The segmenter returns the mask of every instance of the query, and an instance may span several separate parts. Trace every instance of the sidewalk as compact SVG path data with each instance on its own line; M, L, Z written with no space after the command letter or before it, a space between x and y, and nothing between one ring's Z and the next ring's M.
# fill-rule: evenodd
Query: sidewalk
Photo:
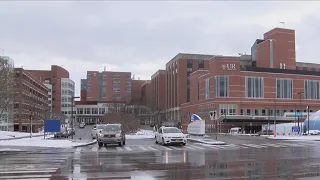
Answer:
M320 136L318 135L307 135L303 136L299 135L293 136L287 136L277 135L276 137L272 136L265 137L268 139L279 140L290 140L305 141L320 141Z
M226 143L222 141L218 141L211 138L213 137L207 136L194 136L188 135L187 140L192 142L196 142L205 144L216 145L226 145Z

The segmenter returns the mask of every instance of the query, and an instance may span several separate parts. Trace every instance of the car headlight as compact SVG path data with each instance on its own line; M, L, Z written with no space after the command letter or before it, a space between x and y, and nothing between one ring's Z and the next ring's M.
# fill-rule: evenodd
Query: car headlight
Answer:
M99 137L103 137L103 134L99 133L98 135Z
M116 137L121 137L121 134L116 134Z

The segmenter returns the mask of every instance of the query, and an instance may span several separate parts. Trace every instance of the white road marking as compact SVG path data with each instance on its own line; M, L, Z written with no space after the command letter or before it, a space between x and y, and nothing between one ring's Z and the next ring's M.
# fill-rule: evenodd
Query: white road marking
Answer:
M129 147L125 147L125 148L127 151L131 151L133 150Z
M158 150L154 148L151 146L146 147L150 149L151 150L156 151Z
M173 146L169 147L175 150L181 150L181 148L175 147Z
M149 150L145 148L146 147L140 146L139 147L139 148L145 151Z
M92 151L97 152L98 151L98 147L97 146L93 146L95 147L92 147Z
M258 145L254 144L241 144L244 146L256 148L265 148L265 146Z
M26 179L31 179L31 178L33 179L46 178L50 179L52 176L53 175L48 175L45 174L41 175L29 175L13 176L1 176L1 179L15 179L19 178Z
M116 148L118 151L122 151L124 150L120 147L116 147Z
M196 149L187 145L185 148L194 150Z
M173 150L173 149L163 146L162 146L165 150L169 150L169 151Z
M36 170L27 171L29 170L14 171L0 171L0 175L3 174L21 174L36 173L51 173L56 172L57 168L51 170L47 169L49 170L41 170L35 171Z
M198 149L204 149L204 148L191 145L188 146Z

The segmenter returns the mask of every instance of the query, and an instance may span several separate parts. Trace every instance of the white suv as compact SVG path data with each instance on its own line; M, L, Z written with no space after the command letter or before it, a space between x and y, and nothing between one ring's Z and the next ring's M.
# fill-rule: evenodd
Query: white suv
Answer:
M155 135L155 143L160 143L164 145L171 144L179 144L186 145L187 141L187 139L186 135L183 134L181 130L175 127L162 127L160 128L159 128Z

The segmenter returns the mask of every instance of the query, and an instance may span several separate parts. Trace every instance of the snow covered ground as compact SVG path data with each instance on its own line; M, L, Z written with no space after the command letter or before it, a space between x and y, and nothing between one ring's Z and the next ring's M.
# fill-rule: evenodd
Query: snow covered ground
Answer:
M267 137L268 139L283 140L291 140L306 141L320 141L320 136L318 135L301 136L285 136L277 135L276 137L272 136Z
M44 147L63 148L71 148L77 146L81 146L86 145L90 143L94 143L93 141L89 142L79 142L68 140L53 139L49 139L53 137L53 135L50 135L46 136L47 139L43 139L43 137L37 137L20 139L8 140L0 141L0 146L21 146L40 147Z
M30 133L20 132L3 131L2 131L0 131L0 140L2 139L6 139L18 137L30 137ZM43 133L32 133L33 136L40 135L42 134L43 136Z
M144 139L155 138L155 132L150 130L139 130L139 131L133 134L130 134L126 135L126 139Z

